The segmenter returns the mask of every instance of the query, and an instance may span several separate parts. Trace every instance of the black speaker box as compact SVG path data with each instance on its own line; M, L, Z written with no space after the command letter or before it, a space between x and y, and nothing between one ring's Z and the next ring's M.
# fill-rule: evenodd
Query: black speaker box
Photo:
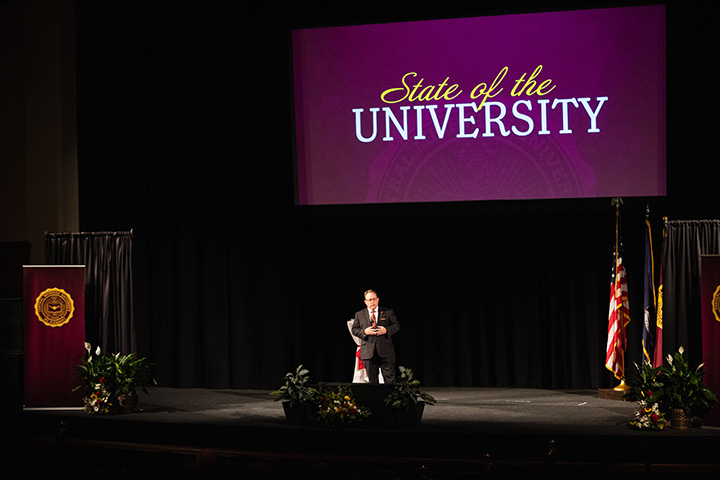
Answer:
M7 410L22 410L24 402L24 358L22 354L14 354L0 353L0 376L4 386L2 395L0 395L0 408Z
M24 351L22 305L22 300L18 298L0 298L0 353L11 354L20 354Z

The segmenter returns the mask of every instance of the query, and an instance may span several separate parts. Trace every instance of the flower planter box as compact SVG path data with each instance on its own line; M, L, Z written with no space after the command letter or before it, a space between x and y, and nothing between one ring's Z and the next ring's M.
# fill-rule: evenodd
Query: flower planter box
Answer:
M424 402L420 402L405 408L387 408L386 420L387 428L398 429L415 429L420 425L424 410L425 404Z

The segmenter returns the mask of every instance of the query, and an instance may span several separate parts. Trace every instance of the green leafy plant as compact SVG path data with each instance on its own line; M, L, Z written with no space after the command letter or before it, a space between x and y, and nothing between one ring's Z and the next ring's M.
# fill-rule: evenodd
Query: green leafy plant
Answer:
M634 419L630 422L630 426L639 429L643 429L660 430L665 428L668 423L666 419L665 414L660 408L660 402L663 384L660 378L660 367L654 368L649 364L644 364L640 367L636 362L633 374L632 372L628 379L628 384L630 388L624 396L627 400L636 401L639 405L639 409L636 411Z
M153 366L146 357L138 358L132 353L127 355L113 354L103 354L99 346L92 352L92 347L89 343L85 343L86 355L76 369L82 381L73 391L80 389L85 389L84 405L86 411L90 413L115 413L125 397L136 399L138 391L148 392L146 387L157 384L151 372Z
M284 377L284 385L269 394L274 397L275 401L282 400L290 401L292 405L299 406L317 404L319 393L317 389L309 385L310 378L308 370L299 365L295 371L287 373Z
M82 360L81 364L77 366L77 371L82 381L73 391L84 389L85 395L83 399L84 405L84 410L89 413L100 414L110 413L116 409L116 402L112 392L112 387L109 385L112 371L111 363L108 356L102 355L100 347L97 347L93 355L91 344L85 342L86 355Z
M93 389L96 384L99 383L100 379L108 376L110 368L106 357L102 356L100 347L97 347L94 356L89 343L85 343L86 355L82 360L82 363L76 368L84 384L78 385L73 391L75 391L81 388L85 388L86 392Z
M703 382L704 372L702 368L704 364L701 364L693 370L683 356L684 350L681 346L678 351L672 355L668 354L666 364L659 368L658 379L662 386L652 396L657 395L662 410L672 409L693 410L695 414L701 414L712 408L717 400L716 395L709 389L704 387Z
M644 364L641 366L635 363L634 370L630 375L628 379L628 384L630 388L624 396L627 400L634 401L649 401L651 397L659 398L657 395L663 385L659 377L660 371L660 367L654 368L649 364Z
M117 395L135 395L140 391L148 393L147 386L156 385L156 381L151 373L152 366L146 357L137 358L133 352L127 355L120 355L119 353L111 356L113 381L116 387L115 391Z
M429 394L420 390L420 381L413 378L413 371L409 368L401 366L399 368L401 374L392 391L384 400L387 407L394 408L407 408L422 402L427 404L434 405L437 401Z

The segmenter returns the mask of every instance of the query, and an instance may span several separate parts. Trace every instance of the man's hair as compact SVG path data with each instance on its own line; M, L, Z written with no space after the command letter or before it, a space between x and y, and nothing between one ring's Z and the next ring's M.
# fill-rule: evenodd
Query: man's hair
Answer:
M376 291L371 289L364 291L363 299L364 297L364 300L368 293L373 293L377 296L375 297L379 297Z

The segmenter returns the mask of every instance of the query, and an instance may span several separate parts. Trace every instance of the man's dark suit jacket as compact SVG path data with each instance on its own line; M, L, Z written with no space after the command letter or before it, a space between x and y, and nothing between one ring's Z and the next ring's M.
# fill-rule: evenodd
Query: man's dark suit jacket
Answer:
M379 306L378 311L377 325L386 327L387 334L377 336L373 335L365 335L364 330L371 326L371 322L369 312L367 308L357 312L355 315L352 327L352 334L361 339L361 360L368 360L372 358L376 350L378 354L381 358L394 358L395 354L392 338L390 337L399 331L400 326L392 309L383 308Z

